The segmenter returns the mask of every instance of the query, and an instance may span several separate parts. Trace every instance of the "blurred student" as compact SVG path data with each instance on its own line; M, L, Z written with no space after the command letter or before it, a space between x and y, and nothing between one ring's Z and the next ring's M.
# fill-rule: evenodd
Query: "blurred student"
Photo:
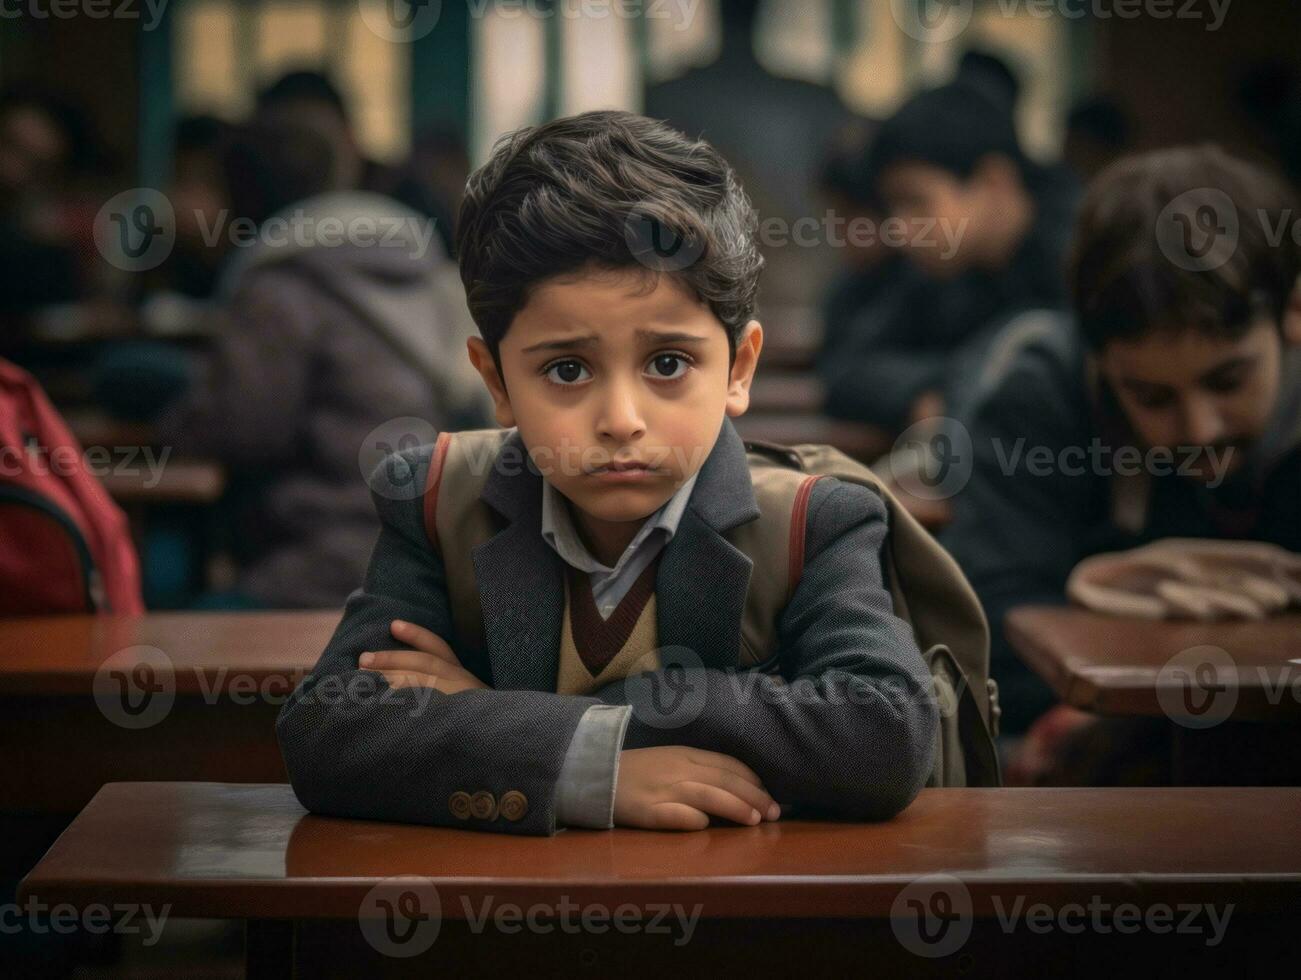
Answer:
M183 396L159 419L160 439L182 451L214 457L228 466L242 495L234 534L240 571L235 602L286 607L340 606L361 575L378 527L358 467L364 441L381 423L410 416L439 428L478 423L487 417L477 378L456 354L464 347L463 316L453 307L464 298L443 288L447 260L427 219L385 197L347 189L347 176L326 137L305 125L253 124L229 149L227 164L233 210L256 225L257 235L236 242L217 294L220 318L214 349Z
M1012 653L1003 635L1003 619L1010 608L1026 603L1061 603L1070 570L1084 557L1170 537L1259 540L1301 552L1301 258L1301 248L1286 226L1296 212L1294 192L1263 169L1209 146L1161 151L1124 159L1099 176L1084 201L1075 243L1071 285L1076 322L1044 322L1042 330L1022 332L1023 342L973 402L969 416L975 465L968 484L954 499L955 520L944 539L981 595L994 632L993 671L1002 689L1003 731L1020 731L1054 702L1049 691Z
M980 362L992 336L1016 313L1028 309L1065 306L1064 263L1076 197L1076 183L1059 169L1037 166L1024 155L1007 105L967 82L957 82L917 95L882 125L872 142L868 166L871 179L910 263L910 273L876 303L861 311L853 327L853 345L825 372L830 413L897 429L951 407L964 380Z
M17 87L0 94L0 315L24 313L41 306L78 299L85 293L86 278L78 257L78 245L65 194L70 177L90 161L92 141L86 121L77 109L40 89Z

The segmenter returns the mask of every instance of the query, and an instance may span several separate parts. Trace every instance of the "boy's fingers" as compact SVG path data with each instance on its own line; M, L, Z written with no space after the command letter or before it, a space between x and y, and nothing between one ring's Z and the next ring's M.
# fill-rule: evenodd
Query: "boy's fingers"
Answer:
M654 805L646 829L664 830L693 831L706 829L709 824L709 817L707 813L683 803L667 802Z
M431 688L437 690L436 682L437 678L429 674L411 671L395 670L380 670L379 673L386 679L390 686L395 688L418 687Z
M371 651L363 654L359 660L359 666L366 669L389 669L406 670L434 674L439 674L445 662L430 654L414 651L395 651Z
M686 781L675 785L674 791L676 798L673 802L681 802L710 814L728 819L740 824L750 825L757 824L762 818L761 811L734 794L716 786L698 782Z
M762 787L762 782L755 772L739 760L723 753L714 752L707 750L691 749L687 757L690 761L698 765L726 770L735 774L756 786Z
M419 651L436 656L441 659L459 663L459 659L446 641L435 633L425 628L403 620L393 620L390 628L392 635L397 639L414 647Z
M767 791L731 771L714 768L712 769L703 769L696 775L696 781L721 788L744 801L764 815L768 814L775 801Z

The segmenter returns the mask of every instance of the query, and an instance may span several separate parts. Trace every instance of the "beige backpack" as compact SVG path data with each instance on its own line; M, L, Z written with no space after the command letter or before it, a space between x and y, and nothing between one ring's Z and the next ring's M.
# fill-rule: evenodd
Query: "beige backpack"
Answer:
M745 441L760 518L728 530L723 536L753 562L743 618L738 666L750 669L774 668L778 620L797 584L802 567L803 529L812 482L827 476L869 487L886 502L890 525L882 558L896 614L910 624L931 674L941 719L930 786L998 786L1001 780L993 740L998 724L997 684L989 677L989 631L980 603L955 561L898 502L871 470L831 446L806 444L792 446ZM431 540L438 540L445 566L453 621L460 636L483 647L483 625L471 551L499 529L490 509L479 498L491 461L512 430L500 429L441 434L437 451L438 486L426 499L426 528Z

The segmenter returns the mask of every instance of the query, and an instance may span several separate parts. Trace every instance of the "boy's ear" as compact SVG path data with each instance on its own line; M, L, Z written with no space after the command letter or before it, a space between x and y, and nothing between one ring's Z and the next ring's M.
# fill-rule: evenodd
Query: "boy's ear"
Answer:
M471 363L480 375L494 402L494 413L497 424L508 429L516 424L508 393L490 352L485 342L480 337L469 337L467 341L467 350Z
M1020 172L1015 163L1008 157L1000 153L990 153L978 160L968 183L978 182L1001 189L1014 188L1021 184Z
M746 325L736 345L736 355L731 368L726 403L726 414L733 417L741 416L749 407L749 392L763 343L763 333L761 325L758 320L751 320Z
M1283 313L1283 338L1286 343L1296 346L1301 347L1301 276L1299 276Z

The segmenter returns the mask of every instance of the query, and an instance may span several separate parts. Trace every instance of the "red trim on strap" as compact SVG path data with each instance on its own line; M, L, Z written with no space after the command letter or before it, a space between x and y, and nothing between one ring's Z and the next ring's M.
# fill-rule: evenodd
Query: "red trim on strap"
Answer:
M441 554L437 536L436 518L437 502L444 462L450 443L451 433L446 431L439 434L431 460L423 501L424 524L427 537L434 549Z
M793 595L802 575L805 556L805 542L808 505L814 483L821 479L821 475L811 475L800 484L794 499L790 526L788 578L788 598Z

